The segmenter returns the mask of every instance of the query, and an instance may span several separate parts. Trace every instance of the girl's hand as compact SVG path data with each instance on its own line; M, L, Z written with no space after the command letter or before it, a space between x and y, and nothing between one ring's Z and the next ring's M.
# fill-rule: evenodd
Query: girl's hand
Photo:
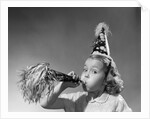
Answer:
M63 82L64 87L69 88L67 87L74 88L80 85L80 83L76 82ZM72 76L73 80L78 80L79 76L74 73L74 71L72 71L67 74L70 76Z

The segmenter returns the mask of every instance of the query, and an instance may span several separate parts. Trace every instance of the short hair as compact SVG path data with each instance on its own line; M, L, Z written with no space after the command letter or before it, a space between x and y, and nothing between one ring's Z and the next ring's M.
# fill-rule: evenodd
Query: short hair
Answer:
M122 92L124 87L123 86L123 79L122 81L121 76L118 71L117 67L115 63L111 57L108 57L100 55L94 55L92 54L88 57L92 59L96 59L103 62L106 67L106 70L105 74L106 72L105 81L105 87L104 91L109 94L113 95L117 95L121 93Z

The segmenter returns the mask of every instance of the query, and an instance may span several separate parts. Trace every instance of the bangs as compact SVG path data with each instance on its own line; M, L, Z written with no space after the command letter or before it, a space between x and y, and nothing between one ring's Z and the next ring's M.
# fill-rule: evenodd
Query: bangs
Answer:
M90 59L94 59L98 60L102 62L107 66L109 66L110 62L111 62L110 59L104 56L100 55L95 55L91 54L89 57Z

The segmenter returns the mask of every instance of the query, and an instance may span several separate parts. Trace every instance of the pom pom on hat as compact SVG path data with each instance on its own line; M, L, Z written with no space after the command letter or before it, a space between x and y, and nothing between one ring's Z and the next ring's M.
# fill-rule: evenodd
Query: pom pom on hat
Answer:
M111 33L109 29L109 26L104 22L100 23L99 23L96 28L95 31L95 36L98 37L99 36L101 32L105 32L105 33L107 36Z

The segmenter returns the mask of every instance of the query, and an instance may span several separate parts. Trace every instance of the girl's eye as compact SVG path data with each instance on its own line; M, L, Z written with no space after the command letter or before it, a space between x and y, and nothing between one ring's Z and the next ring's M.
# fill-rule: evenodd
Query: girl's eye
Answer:
M92 74L97 74L97 71L95 70L91 71L94 73Z
M83 69L84 72L88 71L86 70L88 69Z

